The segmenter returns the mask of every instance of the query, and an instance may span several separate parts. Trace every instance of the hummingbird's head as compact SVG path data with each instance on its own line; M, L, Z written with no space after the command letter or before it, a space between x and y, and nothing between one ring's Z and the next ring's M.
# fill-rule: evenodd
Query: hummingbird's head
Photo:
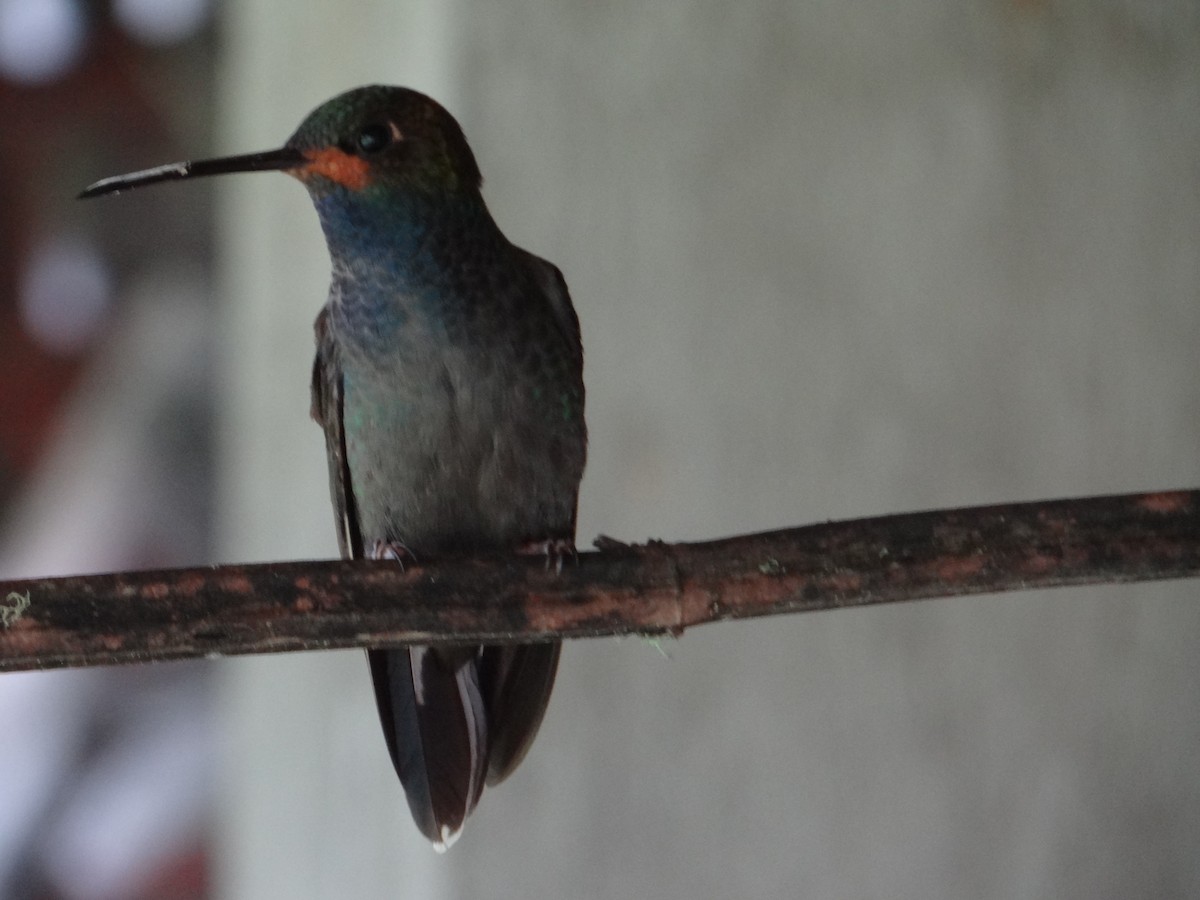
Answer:
M354 206L366 202L399 201L406 197L478 196L481 179L477 164L458 123L442 106L421 93L400 87L368 86L346 92L315 108L283 146L275 150L229 157L171 164L101 180L86 188L79 196L86 198L165 181L237 172L277 170L293 175L304 183L320 207L324 200Z
M297 153L302 161L286 170L304 183L316 199L331 192L365 193L384 200L393 194L446 194L477 193L481 183L480 171L459 124L441 105L421 93L400 87L372 86L350 90L313 110L284 146Z

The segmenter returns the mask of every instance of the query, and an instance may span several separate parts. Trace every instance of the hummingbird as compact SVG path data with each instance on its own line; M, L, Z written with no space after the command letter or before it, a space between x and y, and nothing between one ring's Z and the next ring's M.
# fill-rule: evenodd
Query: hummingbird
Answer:
M282 171L298 179L310 194L331 256L332 285L315 322L316 352L311 381L311 414L324 431L338 542L343 557L409 561L482 552L541 554L558 565L573 553L578 489L587 454L580 326L559 268L508 242L481 197L481 173L458 121L431 97L403 87L367 86L345 92L314 109L281 148L258 153L171 164L97 181L79 195L88 198L165 181L241 172ZM367 651L385 741L417 827L441 851L454 842L484 789L506 778L524 757L541 723L553 686L562 646L557 642L504 646L423 646Z

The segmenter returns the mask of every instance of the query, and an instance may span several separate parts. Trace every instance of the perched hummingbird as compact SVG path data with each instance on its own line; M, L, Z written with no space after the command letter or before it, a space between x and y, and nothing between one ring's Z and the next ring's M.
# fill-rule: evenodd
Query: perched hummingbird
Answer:
M555 266L507 241L482 200L480 171L457 121L433 99L406 88L372 86L349 91L316 108L281 148L261 153L169 165L95 182L79 196L89 197L163 181L246 171L281 170L302 181L315 205L332 260L332 285L315 324L317 350L312 379L312 415L324 430L339 544L343 557L406 560L496 550L544 553L558 562L573 551L578 486L587 454L579 324L562 275ZM559 660L559 643L514 646L432 647L367 651L386 742L417 826L441 850L453 843L486 784L502 781L524 757L545 712Z

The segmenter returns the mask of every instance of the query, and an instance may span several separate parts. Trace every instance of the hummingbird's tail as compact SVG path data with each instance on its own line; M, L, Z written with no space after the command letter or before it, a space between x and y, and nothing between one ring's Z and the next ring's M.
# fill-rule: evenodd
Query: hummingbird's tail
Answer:
M497 784L509 775L523 759L536 735L547 707L555 679L562 643L554 643L485 646L480 649L479 675L491 730L486 784L490 786Z
M469 813L474 809L485 784L497 784L521 761L536 734L548 702L558 663L560 644L450 648L415 646L405 650L367 651L387 745L417 826L439 851L444 851L456 840Z
M483 789L487 760L488 726L475 663L475 651L471 648L438 648L413 646L405 650L367 651L387 745L418 828L442 852L456 839L469 812L473 809Z

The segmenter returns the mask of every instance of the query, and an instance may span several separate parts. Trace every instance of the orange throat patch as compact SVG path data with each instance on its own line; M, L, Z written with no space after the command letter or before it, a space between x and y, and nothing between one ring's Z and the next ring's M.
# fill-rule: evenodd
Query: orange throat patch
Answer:
M330 147L303 152L308 162L294 170L296 175L300 180L305 181L314 176L320 176L353 190L362 190L369 182L369 165L365 160L347 153L335 147Z

